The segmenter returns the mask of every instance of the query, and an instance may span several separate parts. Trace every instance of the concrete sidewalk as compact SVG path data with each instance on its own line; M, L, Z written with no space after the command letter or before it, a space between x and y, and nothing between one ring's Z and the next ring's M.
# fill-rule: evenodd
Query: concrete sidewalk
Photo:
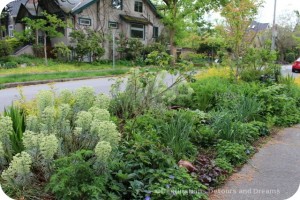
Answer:
M288 199L296 193L300 183L300 124L291 128L284 129L277 134L261 148L259 150L248 163L239 172L232 175L224 186L216 190L211 194L209 199L214 200L281 200Z

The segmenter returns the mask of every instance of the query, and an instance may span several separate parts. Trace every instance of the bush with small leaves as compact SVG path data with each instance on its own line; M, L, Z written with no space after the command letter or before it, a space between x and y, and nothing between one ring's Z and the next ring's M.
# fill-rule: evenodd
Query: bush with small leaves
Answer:
M32 160L31 156L27 153L26 152L22 152L17 154L13 157L13 159L9 165L8 169L7 169L2 172L1 176L6 182L6 184L8 184L13 187L25 187L25 186L30 184L32 174L30 169L31 169Z

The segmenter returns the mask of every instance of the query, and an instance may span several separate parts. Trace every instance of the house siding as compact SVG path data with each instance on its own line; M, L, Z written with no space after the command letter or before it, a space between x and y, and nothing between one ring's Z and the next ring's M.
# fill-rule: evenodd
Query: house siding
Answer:
M75 29L83 29L90 28L94 30L102 32L105 36L105 41L106 41L103 45L106 51L103 57L105 59L111 59L111 44L107 41L111 41L112 32L115 32L116 37L119 37L122 32L126 37L130 38L131 24L121 19L119 15L129 15L135 17L144 18L149 20L150 24L145 24L144 35L144 39L141 39L141 42L146 45L152 42L154 42L155 38L153 38L153 26L158 27L159 32L159 36L163 28L163 25L160 20L152 10L146 1L140 1L143 2L143 13L135 12L134 9L135 0L123 0L123 6L122 10L114 9L112 6L112 0L103 0L98 3L95 3L85 9L80 13L75 15ZM91 19L91 26L85 26L79 24L79 18L86 18ZM109 29L109 22L117 22L119 26L118 25L118 29ZM96 12L98 8L98 13Z

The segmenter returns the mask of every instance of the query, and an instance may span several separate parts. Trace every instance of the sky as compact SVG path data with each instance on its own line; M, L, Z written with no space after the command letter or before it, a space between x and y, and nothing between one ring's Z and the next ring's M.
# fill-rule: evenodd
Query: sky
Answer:
M290 13L294 11L295 10L299 10L300 12L300 1L298 0L277 0L276 19L279 20L280 16L287 14L285 13ZM274 4L275 0L265 0L264 7L259 9L259 12L257 20L260 22L270 23L274 23L273 22ZM294 20L296 19L291 19Z

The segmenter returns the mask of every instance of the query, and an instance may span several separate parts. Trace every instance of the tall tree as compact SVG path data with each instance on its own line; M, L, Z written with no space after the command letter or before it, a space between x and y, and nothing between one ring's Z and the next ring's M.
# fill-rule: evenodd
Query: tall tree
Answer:
M187 28L186 26L187 22L196 21L207 11L215 7L217 7L225 3L228 0L157 0L156 3L159 4L159 7L162 11L163 17L163 21L169 32L170 52L172 56L172 65L174 65L176 58L176 37L180 35L181 32Z
M221 10L221 16L225 18L225 25L223 28L223 32L225 39L226 37L227 44L231 49L231 55L233 62L235 66L235 75L237 79L240 70L239 60L244 54L251 43L253 39L254 35L249 30L250 25L253 21L257 15L258 9L262 2L259 0L230 0Z
M61 37L63 34L57 30L60 28L65 28L66 26L65 22L58 18L57 17L56 15L52 15L45 12L42 13L43 18L34 19L26 18L23 19L26 24L34 30L39 30L43 32L44 38L44 50L45 64L48 65L47 52L47 37L52 38L57 37Z

